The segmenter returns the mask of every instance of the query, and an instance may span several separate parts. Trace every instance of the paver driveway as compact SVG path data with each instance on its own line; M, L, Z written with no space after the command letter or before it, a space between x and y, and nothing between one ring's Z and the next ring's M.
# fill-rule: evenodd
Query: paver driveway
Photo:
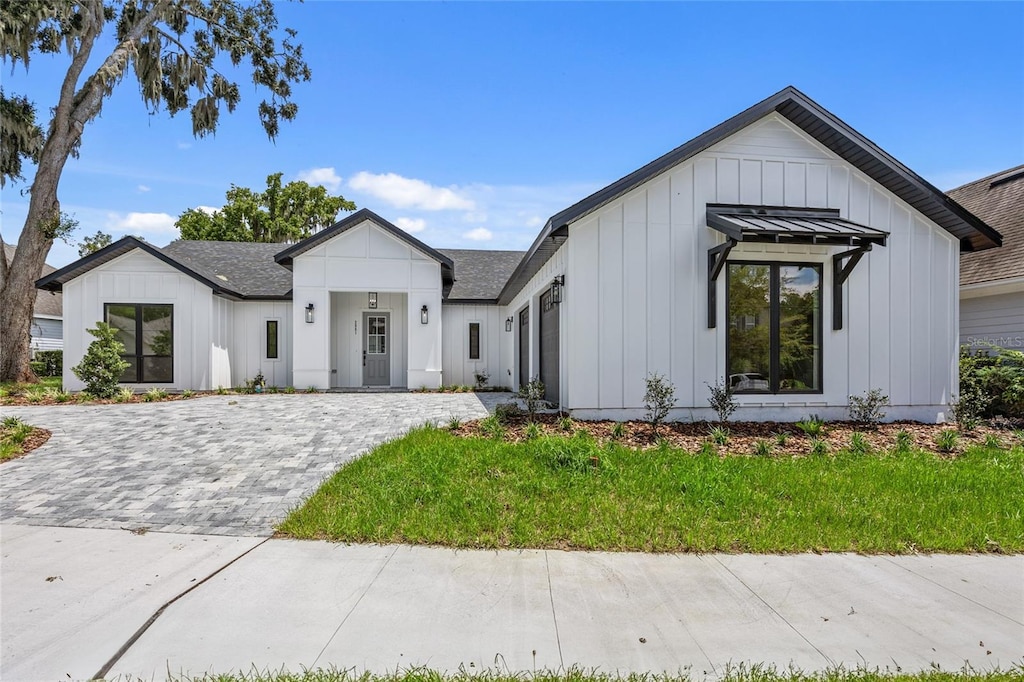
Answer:
M481 398L493 403L497 395L379 393L297 395L213 396L184 401L147 404L2 408L3 415L13 414L54 433L49 442L26 457L0 466L0 520L6 523L106 528L147 529L157 531L230 535L270 535L274 524L337 468L377 444L427 421L444 422L454 415L463 419L487 416Z

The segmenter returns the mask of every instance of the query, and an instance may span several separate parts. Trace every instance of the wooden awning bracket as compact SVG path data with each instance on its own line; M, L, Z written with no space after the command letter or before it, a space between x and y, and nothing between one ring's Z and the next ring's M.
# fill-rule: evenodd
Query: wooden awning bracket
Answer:
M725 265L730 251L737 245L737 240L730 238L723 243L708 250L708 269L707 290L708 296L707 325L709 329L715 328L717 323L717 279Z
M863 256L872 249L872 242L861 243L857 248L833 255L833 321L832 326L833 330L841 330L843 326L843 286ZM847 260L844 266L843 260Z

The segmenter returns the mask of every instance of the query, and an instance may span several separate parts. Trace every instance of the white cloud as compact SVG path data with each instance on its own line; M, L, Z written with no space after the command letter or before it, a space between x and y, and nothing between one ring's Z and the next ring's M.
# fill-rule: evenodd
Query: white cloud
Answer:
M192 147L192 143L188 142L178 142L176 146L180 150L186 150Z
M545 220L539 216L533 216L525 219L524 223L527 227L534 228L539 228L545 224Z
M338 175L333 167L324 167L322 168L316 168L300 171L296 176L298 180L303 181L311 185L320 185L335 193L340 187L343 179Z
M396 208L412 208L430 211L459 210L470 211L475 209L474 201L465 196L459 187L438 187L419 179L409 178L393 173L375 174L363 171L356 174L349 180L348 185L352 190L370 195L387 203Z
M220 210L220 208L203 205L200 205L195 207L197 211L198 210L209 215L212 215Z
M145 193L151 191L151 189L148 185L141 184L137 186L137 191L141 193Z
M421 218L398 217L394 222L396 226L409 233L415 233L423 231L426 227L426 221Z
M106 228L114 231L140 235L177 235L178 231L174 224L176 218L166 213L130 212L126 214L109 213Z
M464 238L474 241L490 241L493 237L493 233L489 230L483 227L479 227L463 234Z

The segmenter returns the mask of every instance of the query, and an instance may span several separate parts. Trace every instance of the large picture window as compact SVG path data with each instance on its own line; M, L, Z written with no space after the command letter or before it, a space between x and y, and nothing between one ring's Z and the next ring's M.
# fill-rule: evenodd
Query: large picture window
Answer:
M822 356L821 347L822 329L821 292L822 272L820 264L752 263L729 262L728 266L727 307L729 324L727 340L727 369L730 387L737 393L821 393Z
M117 330L117 339L126 347L123 357L130 365L118 380L122 383L173 383L173 305L132 304L105 304L105 321Z

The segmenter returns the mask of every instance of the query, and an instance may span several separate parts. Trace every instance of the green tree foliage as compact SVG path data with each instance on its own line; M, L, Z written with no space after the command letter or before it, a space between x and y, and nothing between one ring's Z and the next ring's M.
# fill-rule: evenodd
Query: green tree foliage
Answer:
M80 243L78 249L79 256L83 257L95 252L111 244L112 240L112 236L99 230L95 235L84 237Z
M96 328L86 330L96 338L88 347L80 363L72 368L72 372L85 383L87 392L99 398L112 398L117 391L119 379L123 372L129 367L129 363L123 360L122 356L125 352L124 345L116 339L117 330L105 322L98 322Z
M267 176L267 189L262 192L232 185L226 194L226 203L220 210L210 213L194 208L184 211L176 223L183 239L212 241L291 242L303 239L333 224L339 212L355 210L355 204L341 196L330 195L325 188L298 181L282 184L282 172Z
M188 111L194 135L201 138L216 131L222 110L233 112L241 100L241 91L229 67L242 68L249 82L267 94L256 109L263 128L272 140L278 135L280 122L294 120L298 109L292 98L292 84L309 80L310 73L294 31L285 28L281 38L273 0L0 0L0 62L29 69L33 56L56 54L66 67L50 86L53 107L45 110L18 93L0 92L0 183L20 180L29 173L22 164L33 164L27 215L11 266L0 265L0 381L33 381L29 363L29 334L35 280L39 278L52 243L70 223L61 212L57 189L67 160L78 153L86 126L97 117L118 84L129 79L137 85L144 105L152 114L165 109L171 116ZM37 120L40 111L48 111L45 120Z

